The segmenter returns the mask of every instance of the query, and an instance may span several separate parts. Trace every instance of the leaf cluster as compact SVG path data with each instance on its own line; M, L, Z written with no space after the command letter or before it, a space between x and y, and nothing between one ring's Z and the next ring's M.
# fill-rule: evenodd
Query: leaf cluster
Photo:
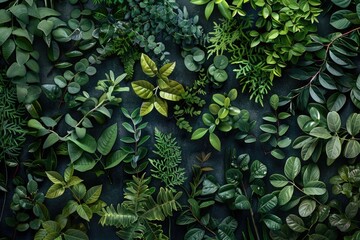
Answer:
M127 144L131 144L130 146L126 146L115 152L114 155L118 159L122 159L126 163L130 163L131 166L125 166L124 170L129 174L133 174L138 173L146 169L148 163L147 161L140 164L138 163L145 158L149 150L143 145L150 139L150 135L146 135L142 136L143 130L147 127L148 123L142 123L142 118L140 115L140 109L138 108L134 110L131 114L124 108L121 109L123 115L131 122L123 122L122 125L131 136L127 136L120 138L120 141Z
M159 70L156 64L150 57L145 54L141 54L141 64L142 70L147 76L152 77L156 77L157 86L156 87L151 83L145 80L141 80L133 81L131 85L135 93L141 98L145 100L142 104L140 110L140 116L144 116L149 113L155 108L159 113L166 117L168 116L168 105L167 101L178 101L182 99L182 95L185 91L184 87L176 81L168 78L175 68L176 62L164 64Z
M309 110L310 116L306 115L299 115L297 120L300 128L305 135L300 136L295 139L292 146L296 149L301 149L301 156L303 160L307 160L311 158L314 162L317 162L323 151L326 152L327 164L330 165L342 155L344 157L350 159L356 158L360 152L360 143L356 137L359 133L360 129L359 120L359 114L353 112L347 119L346 124L346 128L342 128L342 122L339 114L334 111L327 113L326 109L318 105L311 105Z
M156 128L155 129L155 148L157 149L152 151L161 159L149 159L149 161L152 166L151 171L151 175L155 178L160 179L164 183L167 188L174 189L175 186L179 186L183 184L186 180L185 173L185 169L180 167L179 166L182 160L181 153L181 149L176 142L176 138L172 137L171 133L167 134L163 133Z

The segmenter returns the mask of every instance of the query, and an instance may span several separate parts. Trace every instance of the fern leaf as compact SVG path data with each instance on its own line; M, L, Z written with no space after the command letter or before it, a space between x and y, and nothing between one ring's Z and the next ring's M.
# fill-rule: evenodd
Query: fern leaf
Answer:
M179 193L174 196L172 191L169 189L160 188L160 190L157 196L157 202L155 202L153 198L149 198L147 202L146 201L145 211L140 217L150 221L154 220L163 221L166 217L171 216L172 216L173 211L177 211L180 206L179 205L176 200L180 198L181 194L181 192L179 195Z
M169 238L165 235L164 234L161 225L155 224L150 222L146 222L145 226L147 231L145 232L144 237L145 240L168 240Z
M147 231L147 228L142 224L139 222L137 222L126 228L124 228L120 230L116 233L121 239L131 240L136 239L144 239L144 233L148 232Z
M111 205L107 207L102 209L101 215L101 219L99 221L101 225L106 226L124 227L128 227L130 226L137 221L138 218L136 214L132 211L125 208L118 204L116 210L113 205Z

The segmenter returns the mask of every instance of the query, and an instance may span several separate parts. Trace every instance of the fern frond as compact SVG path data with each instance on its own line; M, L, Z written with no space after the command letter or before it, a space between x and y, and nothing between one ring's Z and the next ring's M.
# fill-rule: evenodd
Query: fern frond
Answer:
M138 220L138 216L132 211L123 207L119 204L118 204L116 210L113 205L107 206L108 207L102 209L101 216L99 223L104 226L114 226L119 228L120 227L128 227L130 226Z
M172 191L169 189L160 188L160 190L157 196L157 201L155 202L154 198L149 198L144 207L145 211L140 217L145 219L151 221L155 220L162 221L167 217L172 216L173 212L173 211L177 211L180 207L179 203L176 201L180 198L181 194L182 193L177 193L175 196Z
M155 188L153 187L150 188L148 185L151 179L149 178L145 178L145 174L143 174L141 178L137 178L136 176L133 176L133 181L128 182L124 192L124 199L126 199L123 203L123 204L125 208L130 209L135 212L142 211L143 208L147 201L155 191Z
M146 222L145 226L147 231L146 232L144 235L144 240L166 240L170 239L163 233L162 227L161 225L150 222Z
M131 240L136 239L144 239L144 233L145 235L147 231L148 232L147 228L141 223L139 221L126 228L124 228L120 230L116 233L121 239Z
M178 146L175 138L173 138L171 134L165 134L161 132L155 127L155 138L156 142L155 147L157 148L153 152L158 155L161 159L149 159L149 161L152 166L151 172L153 177L157 178L164 182L167 187L172 188L177 185L180 185L184 183L186 179L185 174L185 169L178 167L182 160L181 153L181 148Z

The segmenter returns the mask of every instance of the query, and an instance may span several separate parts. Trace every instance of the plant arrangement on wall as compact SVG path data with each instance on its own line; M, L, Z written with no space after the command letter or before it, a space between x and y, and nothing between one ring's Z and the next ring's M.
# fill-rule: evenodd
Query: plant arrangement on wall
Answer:
M309 1L229 0L143 0L0 0L0 116L1 122L0 145L0 239L33 239L40 240L105 239L266 240L308 239L313 240L360 239L360 162L360 73L358 68L360 40L360 2L348 0Z

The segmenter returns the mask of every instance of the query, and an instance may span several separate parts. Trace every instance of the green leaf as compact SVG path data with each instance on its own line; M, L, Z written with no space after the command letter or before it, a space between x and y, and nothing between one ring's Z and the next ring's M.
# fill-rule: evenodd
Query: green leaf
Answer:
M88 236L82 231L75 229L68 229L64 234L63 232L64 239L67 240L89 240Z
M51 32L54 26L54 22L49 20L43 20L38 24L37 28L43 32L45 36L48 36Z
M326 144L326 153L328 158L332 159L336 159L340 156L341 152L342 145L341 144L340 138L337 136L333 136Z
M331 112L329 112L327 116L327 125L330 131L335 133L339 131L341 126L341 120L340 116L337 112L333 111Z
M307 229L302 219L299 217L293 214L291 214L287 217L286 218L286 222L289 228L294 231L300 233L305 232Z
M280 206L287 204L291 199L293 195L294 190L294 186L292 185L288 186L285 186L280 192L278 198L278 202Z
M273 185L275 187L280 188L286 186L289 182L287 178L283 175L279 174L272 174L269 179L272 186Z
M330 22L331 25L335 28L341 30L347 28L351 23L346 17L346 15L351 13L351 11L349 10L339 10L337 11L331 15Z
M166 101L158 97L156 97L153 106L154 104L155 109L161 114L166 117L168 116L168 105Z
M173 80L169 80L166 88L161 88L160 86L161 91L160 91L159 95L164 99L172 101L178 101L182 99L182 95L185 91L182 85L179 83Z
M238 195L236 198L234 204L235 202L235 208L237 209L246 210L251 208L251 205L249 201L246 196L242 195Z
M26 24L28 24L29 20L28 10L25 4L15 4L9 9L12 14L16 16L16 18L20 20L22 22Z
M154 103L149 101L144 101L141 106L140 111L140 116L144 116L151 112L152 111L154 107Z
M24 77L26 74L26 67L22 64L16 63L18 62L13 62L8 69L6 73L6 76L9 78L20 77Z
M132 87L134 91L140 98L145 99L149 99L154 95L153 92L154 88L155 88L152 84L147 81L143 80L139 80L131 83Z
M274 231L280 230L282 225L282 221L281 218L275 215L271 214L266 214L262 219L267 227L271 230Z
M52 183L57 184L65 184L63 177L57 172L53 171L45 171L46 175Z
M214 133L210 133L209 135L209 139L210 143L216 150L221 151L221 142L218 136Z
M208 129L206 128L199 128L197 129L192 133L191 140L196 140L202 138L208 131Z
M262 124L261 126L260 124L260 129L264 132L268 133L273 134L277 133L277 129L276 126L275 126L271 124Z
M187 231L184 237L184 240L202 240L205 234L205 231L202 229L196 228L192 228L188 231Z
M207 195L215 193L218 190L219 186L217 183L215 178L213 177L208 176L208 177L204 179L203 183L202 192L201 194L203 195Z
M79 215L80 217L89 222L92 216L92 212L90 208L85 204L80 204L82 205L78 205L76 211Z
M309 134L314 137L316 137L322 139L330 139L332 136L328 130L326 128L322 127L316 127L312 129Z
M314 164L310 164L306 166L304 166L303 179L303 185L307 185L309 182L314 181L318 181L320 177L320 171L318 166Z
M46 194L46 197L49 198L56 198L62 195L65 191L65 189L63 185L59 184L53 184L48 190Z
M342 8L346 8L350 5L351 1L352 0L332 0L333 3L338 6Z
M275 208L278 203L278 201L277 197L272 194L267 194L260 198L259 202L259 206L258 211L260 213L266 213L270 211L274 208Z
M205 11L205 16L207 20L208 20L213 11L215 3L214 1L210 1L206 6Z
M86 193L83 200L84 200L87 205L92 204L96 202L99 198L101 194L102 190L102 185L96 185L98 186L91 187Z
M161 77L164 78L168 77L173 71L175 69L176 63L174 62L172 63L168 63L162 66L159 71Z
M279 103L279 98L277 94L275 94L271 96L270 99L270 106L276 111L278 109Z
M142 53L141 55L141 59L140 60L142 69L144 73L150 77L155 77L158 71L158 70L154 61L150 59L147 55Z
M267 173L267 169L266 165L265 165L258 160L254 160L252 164L251 163L250 172L250 180L248 181L252 182L254 179L258 179L263 178L265 177Z
M44 127L38 120L34 119L30 119L28 122L27 126L31 128L38 129L38 130L45 129Z
M59 136L55 133L50 133L47 137L45 141L44 140L43 149L45 149L52 146L53 145L60 140Z
M122 150L118 150L113 153L107 158L105 164L105 168L103 169L109 169L114 167L121 163L128 155L129 154Z
M214 60L214 66L218 69L222 70L226 69L226 68L228 64L228 62L229 62L227 57L223 55L217 55L216 57L215 55L213 62Z
M118 132L118 128L117 123L115 123L104 130L100 136L97 143L97 150L103 155L108 155L113 147L117 138Z
M286 177L293 181L300 172L301 170L301 163L299 158L295 157L289 157L286 162L284 168L284 172Z
M303 217L307 217L311 215L314 211L316 208L316 202L313 200L309 199L305 199L300 203L298 211L300 216Z
M360 131L360 114L354 113L352 113L348 118L346 124L346 128L348 132L349 133L353 136L356 136Z
M70 84L69 82L67 89L70 94L76 94L80 92L81 88L80 84L76 82L71 82Z
M303 191L305 194L310 195L322 195L326 193L326 187L324 183L320 181L310 181L304 186Z
M345 157L348 158L355 158L359 155L360 151L360 144L357 140L353 139L349 139L345 147L344 154Z
M95 153L95 152L97 148L97 144L95 138L88 134L86 134L84 138L80 139L76 139L73 135L71 135L67 138L74 143L83 150L89 153Z

